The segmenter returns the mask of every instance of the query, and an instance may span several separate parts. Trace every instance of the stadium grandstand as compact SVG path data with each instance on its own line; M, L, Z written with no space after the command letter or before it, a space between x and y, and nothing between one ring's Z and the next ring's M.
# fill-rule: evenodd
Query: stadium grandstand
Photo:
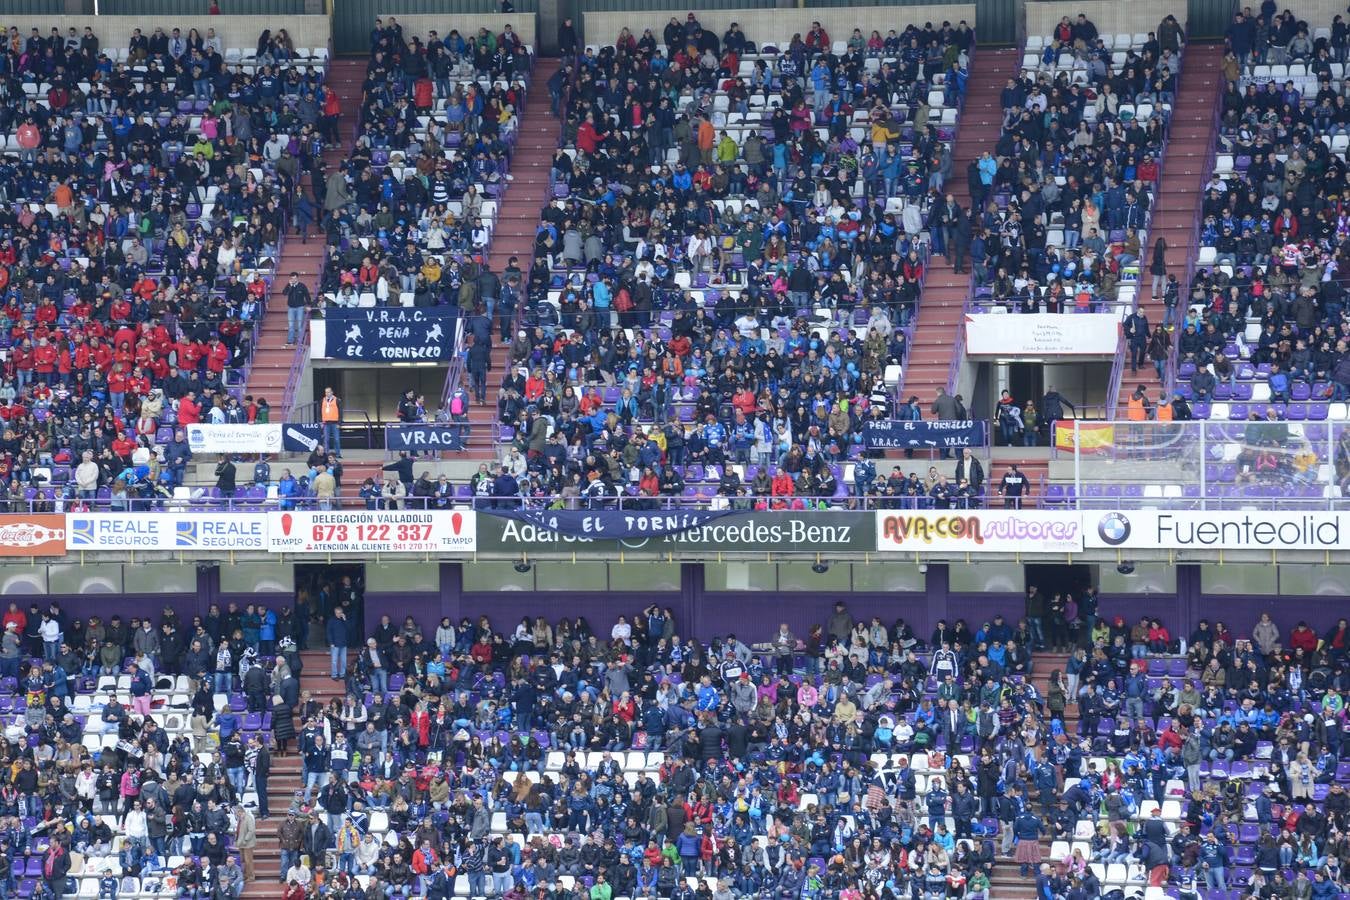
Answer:
M1342 258L1350 254L1350 13L1328 0L1162 0L669 8L589 0L446 4L223 0L180 11L151 0L71 0L52 13L0 3L0 596L0 900L1350 900L1350 332Z

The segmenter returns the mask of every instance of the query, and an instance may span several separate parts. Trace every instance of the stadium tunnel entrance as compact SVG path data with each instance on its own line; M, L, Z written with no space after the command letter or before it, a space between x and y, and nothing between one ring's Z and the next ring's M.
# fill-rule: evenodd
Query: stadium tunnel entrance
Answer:
M1098 587L1099 566L1084 564L1065 565L1055 564L1028 564L1024 566L1025 581L1024 590L1028 590L1035 585L1041 595L1048 598L1058 594L1069 594L1078 598L1090 587Z
M322 648L326 646L325 625L338 607L343 607L349 624L348 647L358 648L363 645L363 636L375 625L365 619L366 565L359 563L337 564L295 564L294 579L296 609L302 620L308 623L307 638L302 649Z

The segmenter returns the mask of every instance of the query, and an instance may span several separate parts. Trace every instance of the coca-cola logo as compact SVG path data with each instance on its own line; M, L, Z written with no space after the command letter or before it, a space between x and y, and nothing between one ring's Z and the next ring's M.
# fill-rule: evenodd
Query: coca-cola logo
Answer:
M27 522L0 524L0 545L15 547L29 547L38 546L50 542L65 542L65 530Z

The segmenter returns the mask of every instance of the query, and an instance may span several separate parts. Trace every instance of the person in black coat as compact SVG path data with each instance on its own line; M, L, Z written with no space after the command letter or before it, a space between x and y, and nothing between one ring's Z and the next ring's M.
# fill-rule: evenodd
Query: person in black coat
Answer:
M264 820L270 818L270 811L268 793L268 781L270 774L271 755L266 743L256 736L250 739L251 749L256 748L256 755L254 759L254 780L258 803L259 818Z
M236 467L228 456L222 455L215 469L217 480L216 488L222 498L232 498L236 491Z
M963 480L968 481L971 487L977 494L981 494L983 490L985 475L982 465L978 458L974 457L970 448L963 448L962 457L958 460L955 472L955 479L958 483Z
M279 695L273 697L271 710L273 737L280 756L285 756L288 751L288 742L295 739L296 731L291 706Z
M302 846L303 852L309 855L312 860L324 860L327 849L333 844L333 836L331 831L323 821L318 812L311 812L310 821L306 823Z

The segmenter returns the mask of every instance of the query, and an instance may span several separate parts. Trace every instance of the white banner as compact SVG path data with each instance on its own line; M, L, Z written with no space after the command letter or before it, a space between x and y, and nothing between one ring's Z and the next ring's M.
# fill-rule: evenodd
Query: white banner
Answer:
M1317 551L1338 550L1350 547L1350 514L1327 511L1285 512L1127 510L1123 511L1083 511L1083 531L1087 548L1190 550L1312 550Z
M476 514L472 511L302 511L270 513L269 550L278 553L470 553L476 550Z
M944 510L910 511L883 510L876 513L877 543L879 552L1034 553L1077 553L1083 550L1079 513L1075 511L1010 510Z
M218 513L73 513L67 515L66 546L68 550L239 550L258 551L267 549L267 517L265 513L222 512Z
M1119 345L1120 321L1115 315L1103 313L1025 314L1000 314L981 313L965 315L966 354L980 356L1037 356L1048 355L1114 356Z
M260 424L226 424L218 425L202 423L187 426L187 435L189 447L193 453L254 454L277 454L283 451L282 423Z

